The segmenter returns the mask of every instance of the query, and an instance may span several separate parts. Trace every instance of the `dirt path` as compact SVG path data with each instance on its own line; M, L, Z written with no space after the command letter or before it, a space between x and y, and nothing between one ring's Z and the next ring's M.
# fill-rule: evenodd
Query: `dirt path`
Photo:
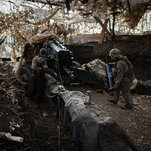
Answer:
M37 140L35 144L37 148L38 149L32 150L34 151L38 151L36 150L43 151L51 151L49 150L55 151L59 150L59 149L68 151L72 150L74 151L75 146L73 141L71 133L68 129L64 127L63 121L63 117L61 115L60 123L59 120L57 117L57 108L56 103L52 100L42 100L44 101L39 104L38 104L34 102L28 102L30 103L30 107L29 109L32 114L32 118L34 122L33 128L34 138ZM32 101L34 100L29 100Z
M3 102L7 103L6 107L10 107L6 100L13 106L11 94L9 100L5 92L11 92L10 85L14 84L16 92L16 97L19 101L18 112L23 114L19 114L19 118L23 119L23 127L21 127L19 132L22 134L26 141L22 144L19 143L17 144L13 142L5 140L1 138L0 149L5 151L10 150L18 151L27 150L26 147L32 151L36 151L58 150L58 138L59 132L58 125L58 121L56 118L56 105L51 102L44 102L39 106L35 103L30 100L25 99L25 97L20 85L17 84L20 84L15 82L10 84L11 75L6 76L3 69L1 73L1 77L0 84L5 83L4 88L0 90L1 106L3 108ZM101 106L102 109L120 125L125 132L132 140L136 145L140 151L151 151L151 96L136 95L138 94L133 95L134 100L138 105L132 110L122 110L120 107L124 105L124 101L121 97L119 101L119 105L115 105L108 102L109 94L106 92L101 93L95 90L92 87L85 85L81 86L68 86L67 89L70 90L74 90L83 92L85 94L87 90L92 90L92 101ZM61 124L61 149L67 151L71 150L75 150L75 146L70 132L64 128L62 121ZM10 119L15 114L11 113ZM4 123L3 119L1 118L2 123ZM4 127L7 128L7 126L5 123ZM1 101L4 99L6 101Z
M115 105L107 101L108 98L112 96L106 92L101 93L93 89L92 87L88 86L68 86L67 88L70 90L76 90L86 93L87 90L91 90L92 92L92 101L101 106L102 109L120 125L125 132L132 140L136 145L137 146L139 151L151 151L151 96L145 96L141 95L133 94L133 99L135 104L137 104L133 110L124 110L120 107L124 105L124 101L121 96L118 105Z

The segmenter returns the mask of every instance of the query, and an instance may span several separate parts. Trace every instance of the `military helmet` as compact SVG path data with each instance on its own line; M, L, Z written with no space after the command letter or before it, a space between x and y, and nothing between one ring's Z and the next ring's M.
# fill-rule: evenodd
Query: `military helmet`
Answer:
M43 48L41 48L39 52L39 55L42 56L46 56L47 54L47 49Z
M110 50L109 55L110 57L114 57L115 58L120 56L120 50L116 48L114 48Z

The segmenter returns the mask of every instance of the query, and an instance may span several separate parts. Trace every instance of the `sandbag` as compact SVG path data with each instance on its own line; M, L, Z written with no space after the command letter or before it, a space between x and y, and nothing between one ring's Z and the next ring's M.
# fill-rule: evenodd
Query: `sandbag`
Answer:
M119 150L126 151L135 151L137 150L135 146L125 134L123 131L114 120L110 117L97 105L92 102L92 104L90 105L84 105L86 95L79 91L72 91L64 90L63 92L59 92L60 96L64 102L64 111L69 112L68 117L67 118L71 121L68 121L68 127L70 127L73 133L73 135L78 143L82 144L82 147L83 151L112 151L121 151ZM66 115L68 114L63 114Z

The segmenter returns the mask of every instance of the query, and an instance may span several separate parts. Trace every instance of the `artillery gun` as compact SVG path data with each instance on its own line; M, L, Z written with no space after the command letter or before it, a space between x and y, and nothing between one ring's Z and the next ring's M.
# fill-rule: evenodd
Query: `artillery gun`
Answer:
M32 78L32 71L31 66L32 60L34 56L39 54L39 50L42 48L46 48L48 51L47 57L47 61L48 67L56 72L62 85L76 85L81 83L85 83L97 85L99 84L99 81L96 76L93 75L93 74L86 70L82 69L82 67L79 63L74 60L73 53L59 41L59 38L53 35L43 35L39 36L39 35L31 38L25 45L23 54L21 58L21 68L19 72L21 74L24 81L26 83L25 92L27 96L32 96L33 94L33 88L34 86Z

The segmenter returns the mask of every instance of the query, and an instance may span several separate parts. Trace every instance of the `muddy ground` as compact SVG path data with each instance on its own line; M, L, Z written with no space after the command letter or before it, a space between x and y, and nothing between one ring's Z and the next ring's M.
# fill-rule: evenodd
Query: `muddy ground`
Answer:
M73 86L75 87L68 86L67 88L70 90L77 90L86 93L87 90L91 90L93 95L92 100L97 104L101 106L103 110L119 124L136 145L139 151L151 151L151 96L139 95L133 92L133 98L135 106L133 110L122 110L121 108L124 104L123 98L121 97L118 105L111 104L106 100L112 95L107 92L98 92L93 88L87 85L82 86ZM144 80L150 80L151 78L151 64L151 51L150 39L151 35L146 35L144 36L122 36L116 37L115 44L111 41L107 41L101 44L91 43L84 44L88 47L89 45L90 47L86 49L79 48L81 53L80 54L75 52L75 59L81 63L89 62L93 58L99 58L107 63L109 61L108 54L112 48L116 47L120 49L122 54L127 56L132 63L134 67L134 72L137 79ZM94 56L91 59L90 56ZM85 58L81 58L84 56Z
M6 70L0 65L0 132L8 132L10 131L12 135L22 136L24 139L24 143L18 143L7 140L0 136L0 151L58 151L59 141L60 141L60 149L63 151L78 151L77 145L74 142L72 138L72 133L65 128L63 122L63 117L61 120L60 125L56 115L57 109L55 104L57 100L46 100L37 105L36 100L27 98L24 93L23 85L15 81L19 78L14 77L10 72L8 68ZM132 140L136 145L139 151L151 151L151 96L147 96L143 95L133 94L133 98L135 105L134 110L122 110L120 107L124 105L124 101L121 96L118 105L111 104L106 100L112 95L105 91L102 92L90 86L86 85L82 85L80 86L67 86L66 89L80 91L84 93L88 90L92 90L92 99L96 104L100 105L102 109L120 125L125 132ZM134 71L138 79L145 80L149 80L151 76L151 72L149 72L151 68L150 54L148 51L144 51L145 55L140 60L140 56L136 57L138 59L129 58L133 63L134 67ZM123 42L127 47L122 48L128 50L136 49L143 44L136 41L131 43L131 45L125 43L122 41L123 46ZM20 126L14 130L13 130L9 123L12 122L13 117ZM13 100L12 92L14 92L17 99L19 103L14 103ZM104 47L104 51L109 50L112 45L106 43L108 47ZM150 39L146 41L144 40L144 45L150 44ZM150 45L147 47L142 47L149 51ZM59 139L59 124L60 126L60 140ZM135 47L136 42L138 47ZM96 54L97 56L102 55L100 54ZM135 54L140 54L136 52ZM104 46L100 47L100 49ZM13 89L13 91L9 91Z
M135 105L133 110L124 110L120 107L125 105L125 103L122 97L120 99L118 103L118 105L113 104L107 101L108 98L112 97L112 94L109 93L104 91L105 92L100 92L99 89L95 89L87 85L82 85L84 86L68 86L67 88L70 90L76 90L86 93L87 90L91 90L92 92L92 101L97 104L101 106L102 109L120 125L125 132L132 140L136 145L139 151L151 151L151 96L149 96L133 94L133 98L134 102Z
M36 99L33 97L32 99L25 96L24 89L24 84L19 77L15 76L10 72L11 70L10 66L4 64L0 66L0 151L55 151L59 150L64 151L72 151L76 150L77 146L73 141L71 132L66 129L63 124L63 119L62 115L61 118L60 123L57 116L57 112L56 99L52 100L47 100L45 97L40 104L37 104ZM23 138L25 140L22 142L16 142L9 140L2 134L10 132L14 136L18 136Z
M60 141L60 147L62 151L71 151L78 150L77 146L74 142L72 138L72 133L65 128L63 123L63 119L61 116L61 120L60 125L56 115L57 110L56 103L57 100L45 100L39 104L37 104L34 98L32 99L25 97L23 86L19 79L9 72L8 68L0 68L0 111L0 132L11 132L12 135L22 136L24 139L24 143L18 143L6 140L0 137L0 150L3 151L51 151L49 150L58 151L59 141ZM132 140L136 145L139 151L150 151L151 149L151 96L147 96L143 95L133 94L133 99L136 107L132 110L122 110L120 107L124 105L124 101L121 97L118 105L111 104L106 100L112 95L105 91L103 92L98 89L92 87L88 85L82 85L80 86L67 86L66 89L80 91L84 93L88 90L92 90L92 99L96 104L100 105L102 109L120 125L125 132ZM12 123L12 119L21 126L17 127L13 126L9 124ZM60 140L59 139L59 124L60 126ZM14 102L16 98L18 102ZM14 96L11 94L15 94Z

